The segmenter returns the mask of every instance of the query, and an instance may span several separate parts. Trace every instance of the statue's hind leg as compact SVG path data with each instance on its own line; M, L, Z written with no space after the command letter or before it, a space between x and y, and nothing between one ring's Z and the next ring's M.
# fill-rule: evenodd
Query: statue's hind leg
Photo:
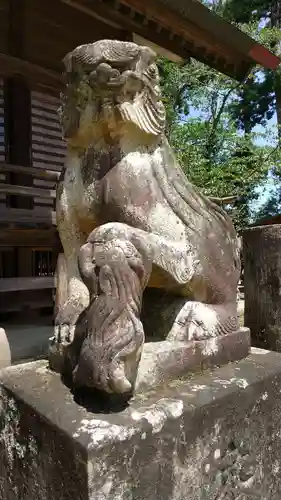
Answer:
M167 336L167 340L182 341L203 340L220 336L235 332L238 328L238 322L237 307L235 302L227 304L212 305L199 302L187 301L181 309L177 316L171 329Z

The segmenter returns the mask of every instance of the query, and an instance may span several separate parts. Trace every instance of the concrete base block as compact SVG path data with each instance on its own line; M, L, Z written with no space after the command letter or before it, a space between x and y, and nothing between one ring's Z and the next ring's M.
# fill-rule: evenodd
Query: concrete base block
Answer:
M46 362L40 361L1 370L0 439L0 498L7 500L220 500L281 500L281 354L254 349L247 358L184 380L171 382L164 387L136 397L126 405L113 400L109 402L96 393L90 395L74 394L62 383L58 374L49 371Z

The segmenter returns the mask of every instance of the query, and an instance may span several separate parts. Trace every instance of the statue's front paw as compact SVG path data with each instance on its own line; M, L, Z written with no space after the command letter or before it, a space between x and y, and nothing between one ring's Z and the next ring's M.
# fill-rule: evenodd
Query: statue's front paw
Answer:
M68 301L62 308L57 315L55 319L55 324L54 341L61 343L68 344L72 342L74 338L74 335L77 321L81 312L79 308L72 303Z

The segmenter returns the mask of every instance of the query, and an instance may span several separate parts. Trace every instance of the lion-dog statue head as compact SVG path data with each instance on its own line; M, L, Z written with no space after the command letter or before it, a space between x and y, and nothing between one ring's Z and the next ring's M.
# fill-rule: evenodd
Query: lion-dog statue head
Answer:
M155 63L156 55L150 48L139 46L134 43L111 40L103 40L91 44L79 46L65 57L64 62L65 69L66 89L62 96L61 119L65 137L71 144L83 144L87 147L90 142L97 141L120 127L120 124L134 125L144 133L156 136L162 133L165 127L165 109L160 97L159 76L157 67Z

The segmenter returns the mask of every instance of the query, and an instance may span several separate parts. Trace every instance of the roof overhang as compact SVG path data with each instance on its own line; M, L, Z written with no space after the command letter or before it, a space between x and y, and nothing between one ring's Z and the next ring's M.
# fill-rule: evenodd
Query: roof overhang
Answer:
M281 60L236 27L213 13L205 6L197 0L62 0L62 1L112 25L151 42L154 46L166 50L166 55L170 54L171 59L176 58L184 60L193 57L240 81L244 80L253 66L259 64L274 71L279 66Z

